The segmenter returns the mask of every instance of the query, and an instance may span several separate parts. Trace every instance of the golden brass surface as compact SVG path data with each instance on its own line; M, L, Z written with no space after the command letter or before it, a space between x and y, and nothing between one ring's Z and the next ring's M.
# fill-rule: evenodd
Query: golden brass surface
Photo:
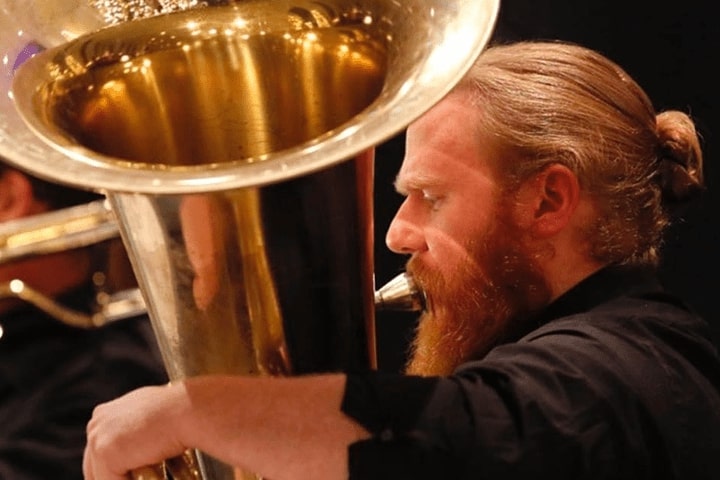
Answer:
M234 8L225 7L208 10L183 12L125 24L119 32L114 29L96 34L92 39L61 50L62 59L52 64L53 74L35 100L46 122L87 148L104 155L159 167L209 165L255 158L301 144L337 127L369 105L380 93L386 62L385 46L366 34L358 20L334 27L298 30L274 27L268 18L259 33L233 26L238 16Z

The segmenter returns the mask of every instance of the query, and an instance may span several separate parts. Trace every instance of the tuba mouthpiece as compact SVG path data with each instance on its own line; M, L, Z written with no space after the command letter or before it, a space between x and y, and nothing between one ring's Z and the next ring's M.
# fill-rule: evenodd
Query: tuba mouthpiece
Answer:
M425 310L425 296L423 291L418 287L410 273L404 272L395 277L375 292L375 305L378 310L417 311Z

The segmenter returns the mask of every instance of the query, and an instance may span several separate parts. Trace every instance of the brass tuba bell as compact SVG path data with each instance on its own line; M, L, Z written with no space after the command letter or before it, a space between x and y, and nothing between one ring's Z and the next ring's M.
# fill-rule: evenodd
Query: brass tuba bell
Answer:
M116 217L171 380L202 374L287 375L375 368L373 252L373 147L398 133L448 93L470 67L489 40L499 7L498 0L288 0L202 1L185 0L55 1L1 2L0 46L7 60L2 67L10 96L0 99L0 155L18 167L45 179L104 193ZM187 458L169 459L164 465L176 478L236 479L257 477L252 473L238 471L200 452L189 452ZM66 9L74 28L61 29L52 10ZM158 478L162 470L135 471L135 478ZM20 32L12 15L24 15L28 28Z

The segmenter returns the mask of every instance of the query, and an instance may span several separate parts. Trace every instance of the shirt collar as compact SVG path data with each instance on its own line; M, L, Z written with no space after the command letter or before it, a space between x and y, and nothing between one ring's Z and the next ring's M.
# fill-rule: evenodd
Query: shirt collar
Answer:
M633 296L662 293L664 290L653 270L649 268L612 265L603 268L581 281L550 304L536 316L537 325L542 325L554 319L586 311L613 298L621 296Z

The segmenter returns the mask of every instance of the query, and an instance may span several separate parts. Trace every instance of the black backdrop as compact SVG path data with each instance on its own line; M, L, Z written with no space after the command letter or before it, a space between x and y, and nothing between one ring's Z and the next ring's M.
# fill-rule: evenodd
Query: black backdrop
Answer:
M644 0L504 0L494 35L495 40L540 38L569 40L595 49L609 56L627 70L648 92L657 110L678 109L689 113L695 120L703 140L707 190L696 206L670 229L667 237L661 274L669 289L679 294L711 323L716 340L720 338L720 308L714 296L719 294L715 272L718 268L718 223L713 212L719 204L720 172L716 158L720 151L720 107L714 72L719 55L720 39L710 1L661 2ZM381 285L402 270L405 259L388 251L384 243L384 234L401 199L393 191L392 182L403 157L404 137L400 135L377 147L376 157L375 218L376 283ZM396 371L402 367L416 315L396 312L377 312L379 364L381 370Z

